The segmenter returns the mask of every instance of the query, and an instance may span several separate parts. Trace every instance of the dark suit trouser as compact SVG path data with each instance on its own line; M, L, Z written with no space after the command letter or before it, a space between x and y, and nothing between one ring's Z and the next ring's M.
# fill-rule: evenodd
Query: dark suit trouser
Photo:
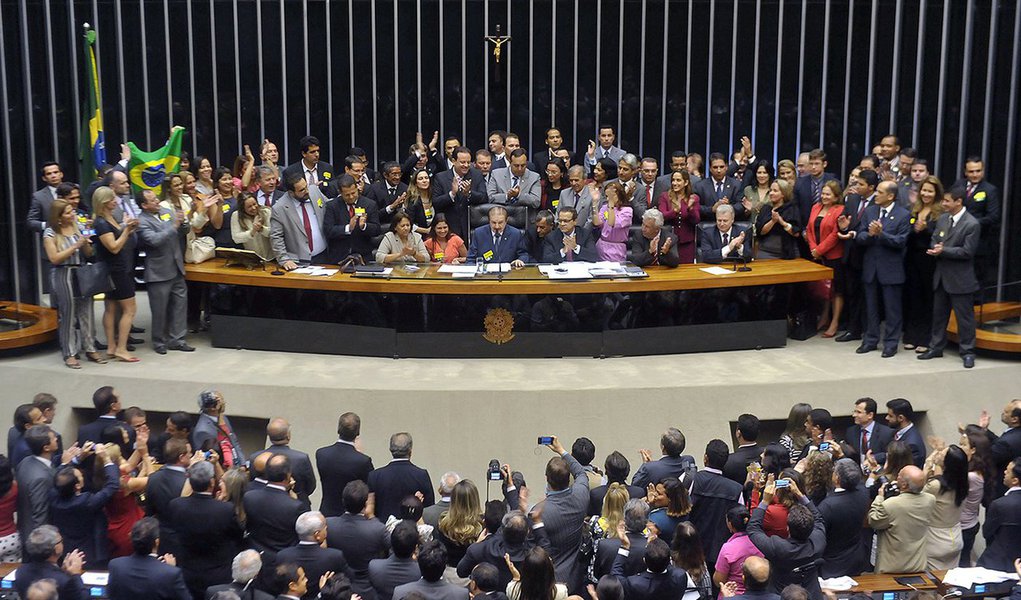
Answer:
M856 336L861 335L864 324L863 306L864 302L863 284L861 280L861 270L853 267L845 262L845 297L846 307L843 317L845 321L844 330Z
M961 355L974 354L976 335L976 324L973 303L974 294L951 294L946 291L941 283L934 289L933 306L933 320L932 337L930 345L930 349L942 351L947 343L947 327L951 310L952 309L956 317L959 339L959 351Z
M152 316L152 338L154 347L175 347L184 343L184 339L187 332L187 288L184 277L180 275L168 281L147 283L147 288Z
M882 306L885 310L885 328L882 340L884 349L896 351L902 328L902 284L883 285L875 280L864 284L866 300L867 326L863 339L863 345L879 346L880 335L881 307L879 297L882 293Z

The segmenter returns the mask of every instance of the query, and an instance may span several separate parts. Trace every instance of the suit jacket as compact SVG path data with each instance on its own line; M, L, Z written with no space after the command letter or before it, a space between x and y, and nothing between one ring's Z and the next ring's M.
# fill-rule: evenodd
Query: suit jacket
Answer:
M533 208L539 208L541 201L540 178L539 174L527 169L518 181L519 195L515 198L508 198L507 191L512 188L513 178L510 167L492 170L487 190L488 199L490 203L502 205L521 205Z
M50 209L55 198L54 193L50 191L49 185L35 191L32 195L30 206L27 216L27 220L30 230L41 233L44 229L44 226L50 217Z
M950 294L970 294L979 290L980 286L975 274L974 261L980 247L981 226L975 217L966 210L961 216L957 225L951 228L951 215L944 213L939 217L932 238L932 244L943 242L943 251L936 259L936 267L933 282L934 290L940 285Z
M547 166L551 159L551 153L548 147L543 150L537 152L532 155L530 163L534 166L534 169L537 173L544 174ZM572 165L577 164L573 153L569 152Z
M438 524L443 512L449 510L450 504L449 498L444 499L442 498L431 506L424 509L422 518L424 523L433 526L434 528L438 527Z
M99 444L102 440L102 433L109 425L118 425L128 432L130 444L133 444L135 436L134 430L126 423L114 417L102 416L95 421L79 427L77 443L81 446L87 441L92 441Z
M243 535L242 527L237 521L232 503L218 501L211 495L195 493L187 497L179 497L171 500L168 506L168 517L178 537L178 552L175 556L190 590L199 593L214 585L231 583L232 578L232 561L240 549Z
M632 478L632 485L641 489L645 490L650 483L654 484L658 483L665 477L672 476L684 481L687 473L694 469L694 460L689 454L676 457L665 456L653 461L642 463ZM690 480L685 483L691 484Z
M497 567L499 574L498 589L505 589L512 577L504 559L504 554L508 554L515 565L520 565L530 550L536 546L541 547L548 552L552 550L545 526L532 529L531 535L520 544L509 544L504 537L502 529L489 536L485 540L471 544L457 566L457 573L459 577L465 578L469 577L474 567L483 562L487 562Z
M311 260L307 235L304 228L301 204L294 196L288 193L278 199L274 205L271 213L270 234L271 245L277 262L291 260L297 262ZM322 230L324 224L326 201L313 201L309 200L310 205L316 216L317 222Z
M319 190L325 198L333 198L339 195L339 191L336 185L336 181L337 173L330 164L320 160L316 166L317 178ZM305 179L305 166L301 159L287 166L281 175L281 179L285 191L290 191L287 181L292 174L296 174Z
M370 561L368 568L370 582L375 590L379 600L392 600L395 588L401 585L417 581L422 577L417 561L411 558L401 559L392 554L387 558L374 559Z
M882 224L883 228L881 233L874 237L868 234L869 223L879 219L881 208L874 204L867 207L859 223L854 243L864 247L862 281L866 283L876 282L881 285L899 285L905 282L904 260L908 235L911 231L910 212L894 204L887 207L888 214Z
M158 519L160 526L161 552L175 554L179 552L177 542L177 535L173 528L172 522L169 515L169 505L172 500L180 496L187 478L184 471L166 466L149 476L146 488L147 508L147 513Z
M295 525L297 518L309 508L299 500L290 497L286 491L279 487L268 485L262 489L249 489L244 496L243 503L247 518L246 526L248 543L251 548L264 553L264 564L274 565L276 553L285 548L298 543Z
M743 486L747 478L747 468L750 463L758 460L764 448L756 443L749 446L738 447L729 455L723 471L724 476L733 481L737 482Z
M601 515L603 502L609 486L610 485L606 484L590 489L588 515ZM647 490L633 485L627 485L626 487L631 499L638 498L643 500L646 496Z
M857 231L865 215L864 211L874 206L874 195L864 198L857 194L849 194L845 199L842 215L851 218L846 231ZM865 247L854 243L854 240L849 240L845 243L844 262L853 269L861 271ZM865 208L861 209L863 204Z
M327 517L327 544L329 548L339 549L343 552L351 572L352 588L365 599L372 600L376 598L375 591L369 579L369 564L371 560L388 556L389 535L383 523L376 519L370 519L360 514L343 513L340 517Z
M285 195L284 191L280 189L275 189L270 196L270 202L269 206L272 207L276 202L279 198ZM264 195L262 190L257 190L252 194L255 196L259 206L266 206L264 199Z
M700 217L702 221L715 221L714 205L718 200L725 199L735 210L735 220L740 221L745 220L747 216L742 203L742 190L740 182L736 178L728 176L724 178L722 193L718 195L716 191L716 181L710 176L693 185L693 191L700 197Z
M359 480L366 482L373 467L371 458L355 449L353 444L338 441L332 445L321 448L316 451L316 464L322 487L322 497L319 510L327 517L344 515L344 509L342 501L342 490L350 481Z
M553 229L543 240L542 253L537 262L556 264L567 261L567 257L562 255L564 233L558 229ZM573 261L597 262L598 257L592 232L576 225L574 233L578 246L573 254Z
M52 579L56 583L59 598L63 600L87 600L89 596L79 575L70 576L58 566L49 562L25 562L16 569L14 587L20 598L27 598L28 589L33 583L42 579Z
M575 191L571 188L566 188L562 190L557 208L557 214L565 208L570 207L575 208L577 215L577 220L576 225L585 229L591 229L591 219L593 208L593 200L591 195L591 191L586 185L578 195L577 202L575 199Z
M1005 431L1002 435L998 436L987 430L987 435L991 441L991 453L994 465L995 473L1002 474L1010 462L1015 458L1021 456L1021 428L1016 428ZM994 494L1001 497L1007 490L1002 481L1002 477L995 477Z
M138 235L145 248L145 272L144 276L146 283L168 281L185 275L182 241L186 238L189 230L188 220L184 219L178 227L174 226L174 212L161 206L157 215L143 210L139 218Z
M51 494L50 507L50 523L59 529L63 537L66 549L79 549L84 553L86 562L96 568L106 563L109 558L109 551L107 541L107 520L103 510L114 494L120 491L120 473L118 467L112 463L104 467L105 482L101 490L94 492L84 491L70 498L61 498L55 494Z
M636 179L637 183L636 189L634 195L634 199L640 199L641 203L647 208L658 208L660 196L670 190L670 174L666 175L657 177L652 184L652 193L650 198L647 192L649 186L639 177ZM639 225L641 220L638 220Z
M625 576L627 558L623 553L618 553L612 565L611 573L621 584L624 590L624 597L630 600L659 600L669 598L682 598L688 585L688 577L683 569L676 568L670 565L664 573L652 573L646 570L635 575Z
M375 494L376 509L375 514L379 520L385 522L390 515L399 515L401 503L405 497L420 492L424 495L423 506L428 507L434 503L434 495L433 486L428 471L415 465L408 460L400 459L394 459L389 464L370 473L368 479L368 486Z
M528 263L533 261L527 251L524 234L518 229L510 225L506 225L499 244L498 248L494 246L494 236L492 230L488 224L476 228L471 238L468 251L467 262L474 262L476 258L482 258L485 262L500 263L508 263L517 260Z
M1013 560L1018 556L1018 548L1021 548L1021 492L1013 491L993 501L986 512L986 519L983 525L983 535L986 541L986 548L978 560L978 566L1001 571L1009 571L1013 566Z
M915 494L903 492L897 496L884 499L877 496L870 506L868 513L868 524L877 534L877 543L875 573L898 573L917 572L925 569L927 560L926 543L931 515L935 506L935 496L923 492Z
M299 543L298 545L283 549L277 555L277 564L293 563L302 567L308 580L307 592L304 598L315 599L319 591L319 580L324 573L331 571L338 574L342 573L350 578L351 573L343 552L332 548L324 548L314 543Z
M595 149L594 157L590 157L587 151L584 154L584 163L588 168L590 174L594 167L594 166L599 159L603 158L604 154L604 149L601 145L597 145ZM611 146L606 152L608 157L616 163L619 163L620 159L627 153L622 148L615 146Z
M699 228L699 244L701 251L702 262L713 264L723 262L722 250L724 246L722 236L717 226L707 228ZM752 260L752 233L749 227L734 223L730 231L731 241L742 232L745 232L745 238L742 246L743 250L741 254L745 259ZM729 258L738 255L737 251L733 251L728 254Z
M216 593L223 591L230 591L236 593L243 600L274 600L274 596L265 592L256 589L253 584L248 585L246 590L244 586L234 582L227 584L211 586L205 590L205 600L212 600Z
M548 493L542 503L542 517L551 546L550 556L553 560L557 581L565 583L570 591L575 589L581 582L585 566L579 561L578 547L580 547L582 523L587 515L589 499L589 488L588 479L585 469L574 457L568 453L563 456L567 463L574 480L570 487L560 492Z
M364 229L359 227L347 232L346 230L350 223L349 207L340 196L326 203L324 230L329 246L330 261L335 264L342 261L351 254L359 254L367 263L373 261L375 248L372 239L380 234L379 212L374 201L361 195L354 204L355 210L365 209L366 223Z
M999 232L1002 209L999 189L985 180L979 183L970 197L966 195L967 181L963 180L956 183L954 187L961 190L965 197L964 204L966 209L979 223L981 227L981 237L977 254L984 256L994 256L998 254L999 242Z
M869 450L871 450L877 462L881 464L885 462L887 446L894 436L894 431L889 427L875 420L871 435L868 439L868 448L864 453L861 448L861 427L853 423L845 432L845 441L852 447L862 456Z
M54 469L51 465L45 463L34 456L29 456L22 460L16 470L16 478L18 486L18 499L17 503L18 521L18 527L21 539L26 540L30 532L39 526L49 523L49 515L50 493L53 488Z
M655 264L668 267L677 267L680 263L677 249L678 245L675 233L665 226L660 229L659 238L659 249L670 240L670 247L666 254L659 253L656 257L649 253L651 240L645 237L641 229L631 231L631 246L632 260L636 266L649 266Z
M465 177L470 181L469 190L465 193L456 193L453 199L449 196L453 186L455 174L453 170L445 170L437 174L433 181L431 191L435 209L442 212L446 217L452 231L465 239L470 229L469 207L486 203L488 199L486 185L483 175L478 169L471 167Z
M152 556L133 555L113 559L109 565L109 582L107 590L110 600L135 600L139 598L158 600L190 600L192 596L187 589L181 569L164 563Z
M392 197L389 192L389 184L383 180L379 180L367 187L363 193L364 196L375 201L378 209L380 212L381 222L389 222L391 216L385 212L385 208L396 200L396 198L408 191L408 186L403 182L399 182Z
M814 182L811 175L805 175L797 178L795 183L793 193L793 200L798 205L800 215L807 216L811 213L815 204L814 189ZM820 178L820 185L830 180L837 180L837 177L831 173L824 172ZM812 229L812 223L810 222L804 222L801 229Z
M837 220L842 211L833 206L824 217L820 225L820 237L816 238L814 223L822 208L822 204L812 204L811 213L800 213L809 217L804 223L809 249L816 249L820 257L832 260L842 258L844 243L837 237L838 231Z
M288 457L295 482L294 490L300 499L307 503L310 495L316 490L317 484L315 474L308 454L291 448L287 445L271 445L264 450L252 454L255 456L265 451L274 454L281 454Z
M621 545L620 539L614 535L597 540L593 562L593 575L597 581L603 576L610 574ZM646 570L644 559L647 541L644 535L627 532L630 543L629 553L624 561L623 575L627 577L633 576Z
M743 486L719 474L703 470L696 473L692 480L691 493L692 510L689 518L700 534L705 552L707 564L715 564L721 547L729 537L726 521L727 511L740 503L743 492Z
M893 439L899 439L909 446L915 465L920 468L924 465L925 457L927 456L925 444L921 434L918 429L917 425L913 425L898 438L897 431L893 431Z
M216 451L222 454L222 450L216 444L220 430L218 420L207 415L200 414L190 435L192 448L197 451L207 444L214 446ZM235 465L243 464L246 458L235 430L228 417L224 416L225 428L229 435L230 444L235 454L232 458Z
M402 599L412 592L416 592L422 595L426 600L468 600L469 594L467 588L448 583L441 578L438 582L428 582L423 579L413 582L400 585L396 587L393 593L393 597L397 599Z
M865 570L861 549L864 518L867 514L870 503L869 494L862 486L856 489L831 492L818 507L826 529L826 547L822 557L824 561L820 569L820 575L824 578L846 576L854 576Z
M805 505L814 515L814 526L807 540L801 541L766 534L763 529L763 521L767 506L760 504L752 513L747 529L749 537L766 559L770 561L773 591L779 595L788 584L799 584L808 590L810 598L821 598L822 594L818 578L818 569L812 563L821 558L826 544L826 533L825 524L819 511L809 500ZM797 573L795 569L807 567L805 565L812 565L812 567Z

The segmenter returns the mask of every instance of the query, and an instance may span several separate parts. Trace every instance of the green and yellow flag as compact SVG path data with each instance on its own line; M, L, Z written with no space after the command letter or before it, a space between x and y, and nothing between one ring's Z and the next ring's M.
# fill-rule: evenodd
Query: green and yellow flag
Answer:
M105 142L101 106L101 96L95 55L93 46L96 40L96 33L86 22L83 35L85 64L85 76L87 91L84 104L80 154L82 181L89 181L96 178L99 165L106 164Z
M126 142L131 152L128 174L131 185L135 191L147 189L152 190L157 196L161 195L163 182L167 174L178 172L184 132L184 127L175 127L172 131L170 138L162 148L151 152L141 151L133 142Z

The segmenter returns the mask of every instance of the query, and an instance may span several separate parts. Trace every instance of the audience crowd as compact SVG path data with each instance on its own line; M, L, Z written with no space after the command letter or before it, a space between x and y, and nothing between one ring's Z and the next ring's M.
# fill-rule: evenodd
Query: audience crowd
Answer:
M828 409L799 404L792 407L786 428L779 440L763 440L761 421L751 413L737 416L734 444L713 438L698 458L687 453L684 432L671 426L660 435L659 452L637 450L635 471L625 452L613 450L600 462L594 441L581 436L568 448L555 436L540 440L553 454L546 463L543 499L510 465L491 461L484 483L499 482L503 497L483 502L476 482L451 470L436 479L414 460L414 441L408 432L393 433L385 466L363 453L359 416L348 411L338 417L337 441L309 455L291 446L290 424L280 417L269 420L265 450L243 450L222 393L207 389L197 399L198 416L176 411L153 433L143 409L123 406L117 390L105 385L94 392L95 420L80 427L75 441L67 444L52 426L58 399L44 392L16 410L8 436L8 458L0 455L0 561L18 563L14 586L22 598L85 599L85 569L109 571L108 596L113 600L142 598L440 600L471 598L633 600L708 600L723 597L819 600L828 593L820 578L939 570L972 565L979 532L986 543L975 564L1000 571L1021 570L1021 399L1006 403L999 418L1005 429L997 436L985 410L975 424L961 425L951 444L936 436L923 439L910 400L858 398L850 407L854 423L842 432ZM314 510L309 497L319 489L322 499Z

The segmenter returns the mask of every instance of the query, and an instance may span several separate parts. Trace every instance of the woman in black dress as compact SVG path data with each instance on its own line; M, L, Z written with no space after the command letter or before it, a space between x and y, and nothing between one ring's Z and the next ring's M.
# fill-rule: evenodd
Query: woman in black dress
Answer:
M770 185L768 197L769 205L762 207L756 220L756 232L758 243L755 260L770 259L792 259L798 257L796 239L800 234L802 228L798 206L792 199L793 189L789 183L782 179L776 179Z
M911 220L912 228L908 237L905 264L906 279L904 287L904 349L914 349L917 353L926 352L931 334L933 303L933 282L936 257L926 254L931 244L931 237L937 221L942 211L941 204L944 192L942 182L936 176L929 176L920 183L916 202L911 208Z
M139 221L134 218L124 218L123 223L113 216L119 208L119 200L111 188L103 186L96 189L93 196L94 216L94 228L100 243L97 244L98 260L107 264L114 287L112 291L105 294L105 308L103 323L106 334L109 356L124 362L139 362L138 358L128 353L127 346L132 321L136 311L134 274L136 241L135 233Z

